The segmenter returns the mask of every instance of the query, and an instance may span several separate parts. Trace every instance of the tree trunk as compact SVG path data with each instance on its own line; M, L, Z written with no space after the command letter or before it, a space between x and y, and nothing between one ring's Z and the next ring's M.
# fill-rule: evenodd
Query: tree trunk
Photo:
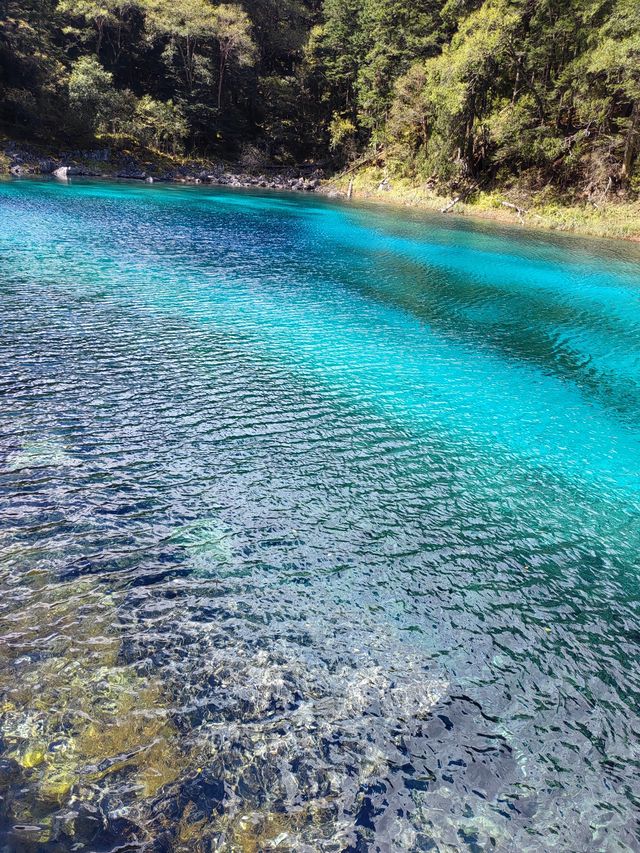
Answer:
M640 134L640 101L635 101L631 115L630 124L626 139L623 159L622 172L622 177L626 179L630 178L635 160Z
M221 50L221 55L219 71L218 92L218 96L217 101L218 111L222 110L221 109L223 87L224 73L226 62L227 57L225 52Z
M472 108L466 124L463 144L462 149L462 160L466 176L474 175L474 130L475 116Z

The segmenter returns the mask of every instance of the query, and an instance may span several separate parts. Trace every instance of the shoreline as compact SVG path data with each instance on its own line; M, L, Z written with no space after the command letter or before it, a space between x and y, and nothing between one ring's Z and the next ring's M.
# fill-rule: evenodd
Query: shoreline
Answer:
M453 203L453 197L440 195L426 187L413 184L405 180L387 179L381 170L364 169L350 174L343 174L324 180L317 191L327 197L386 206L494 222L503 225L542 232L620 240L640 244L640 200L608 202L599 207L556 203L539 205L530 199L527 208L521 198L515 199L509 196L509 192L478 192L473 202L459 201L446 212L442 209ZM352 181L350 198L348 187Z
M84 150L50 152L40 146L22 144L0 139L0 176L17 177L50 177L64 181L75 177L114 180L130 180L142 183L167 183L222 186L234 188L263 189L298 192L312 192L318 189L325 175L323 171L312 164L300 166L275 165L263 163L252 167L244 164L201 158L189 158L166 154L148 149L120 150L107 147Z
M63 180L73 177L198 185L316 194L343 202L363 203L472 219L544 233L553 233L618 240L640 244L640 200L603 201L600 205L568 204L526 194L516 188L499 191L477 191L472 201L455 200L439 194L427 185L420 186L405 179L389 178L384 170L378 167L364 167L359 170L326 177L320 168L312 165L288 166L262 165L261 169L218 161L182 158L145 150L132 152L112 151L108 148L86 151L60 152L48 156L42 148L7 142L0 149L0 174L9 177L57 177Z

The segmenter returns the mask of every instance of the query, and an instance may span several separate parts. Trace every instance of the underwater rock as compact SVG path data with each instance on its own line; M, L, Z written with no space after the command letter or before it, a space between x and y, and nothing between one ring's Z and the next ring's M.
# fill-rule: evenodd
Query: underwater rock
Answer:
M0 783L4 796L0 803L3 824L17 833L13 850L32 849L24 845L39 844L38 850L65 853L72 849L91 851L111 850L118 839L144 835L135 818L135 802L154 795L161 787L172 782L190 764L187 752L178 745L178 732L169 719L160 686L132 669L117 665L119 638L113 636L113 598L107 590L95 589L94 579L43 584L39 574L33 573L31 598L23 593L24 612L10 615L11 633L7 633L7 623L0 618L0 632L14 644L43 635L52 646L40 656L9 654L0 657L0 723L4 756L0 769ZM33 815L47 815L34 831L19 828L33 822ZM99 807L100 831L96 836L97 812ZM103 808L106 793L112 805ZM47 613L42 627L39 613Z
M93 839L103 830L103 820L100 810L94 805L87 803L81 803L71 808L61 810L54 817L51 836L52 841L66 840L81 844Z
M224 810L224 802L227 795L224 781L211 769L200 770L168 788L149 806L149 812L160 826L165 826L170 830L182 821L191 824L210 820L214 814L222 814Z
M25 468L52 467L70 466L76 464L76 460L68 453L62 443L53 439L44 439L25 443L20 450L9 455L6 465L8 470L15 471Z
M130 850L139 849L139 839L145 836L143 831L133 822L121 817L110 817L99 805L88 802L77 802L71 806L60 810L53 816L50 837L50 844L52 849L82 851L89 853L97 853L97 851Z
M221 566L231 563L233 557L233 553L230 542L230 532L223 527L216 518L204 518L181 526L174 531L168 541L171 545L176 545L183 549L186 554L190 568L196 575L205 576L219 570Z
M137 656L144 667L152 657L165 676L164 687L174 709L173 723L190 743L202 771L195 775L188 773L161 789L149 809L141 812L140 821L161 839L153 850L276 850L343 851L370 829L363 816L370 813L372 822L387 819L390 800L379 783L391 766L405 765L400 736L416 731L448 691L448 682L431 671L422 656L410 652L380 628L363 643L366 627L351 628L348 636L315 636L320 628L304 622L287 637L272 633L263 619L251 632L239 632L237 595L231 589L243 579L228 577L228 598L220 588L213 597L203 597L199 610L190 611L189 620L180 619L179 590L182 582L173 582L165 609L157 595L150 599L140 591L131 591L125 612L130 615L126 656L133 667ZM402 788L400 774L394 802L404 807L403 837L415 837L409 829L413 791ZM149 631L145 626L145 609L149 611ZM244 602L243 619L251 619Z

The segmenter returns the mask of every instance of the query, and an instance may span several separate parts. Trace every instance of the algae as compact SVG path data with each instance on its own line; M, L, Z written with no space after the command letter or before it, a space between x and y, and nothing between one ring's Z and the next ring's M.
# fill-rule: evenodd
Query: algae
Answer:
M42 583L41 575L33 573L23 588L24 609L0 615L0 631L5 639L0 664L0 728L5 747L4 756L25 774L7 797L9 813L16 823L27 822L30 813L50 812L79 799L95 798L97 790L111 790L116 793L124 783L141 800L155 795L161 787L175 780L188 764L189 756L179 743L179 733L171 721L161 683L117 663L122 639L114 626L117 597L88 579L62 583ZM47 841L52 822L38 831L38 843Z

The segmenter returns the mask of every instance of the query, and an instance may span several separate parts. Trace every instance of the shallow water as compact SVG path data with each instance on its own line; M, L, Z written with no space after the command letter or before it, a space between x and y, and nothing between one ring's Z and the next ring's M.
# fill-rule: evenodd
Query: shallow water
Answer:
M0 850L52 853L75 850L222 851L640 851L639 661L640 431L640 252L637 247L352 206L307 197L192 188L26 180L0 182L0 789Z

